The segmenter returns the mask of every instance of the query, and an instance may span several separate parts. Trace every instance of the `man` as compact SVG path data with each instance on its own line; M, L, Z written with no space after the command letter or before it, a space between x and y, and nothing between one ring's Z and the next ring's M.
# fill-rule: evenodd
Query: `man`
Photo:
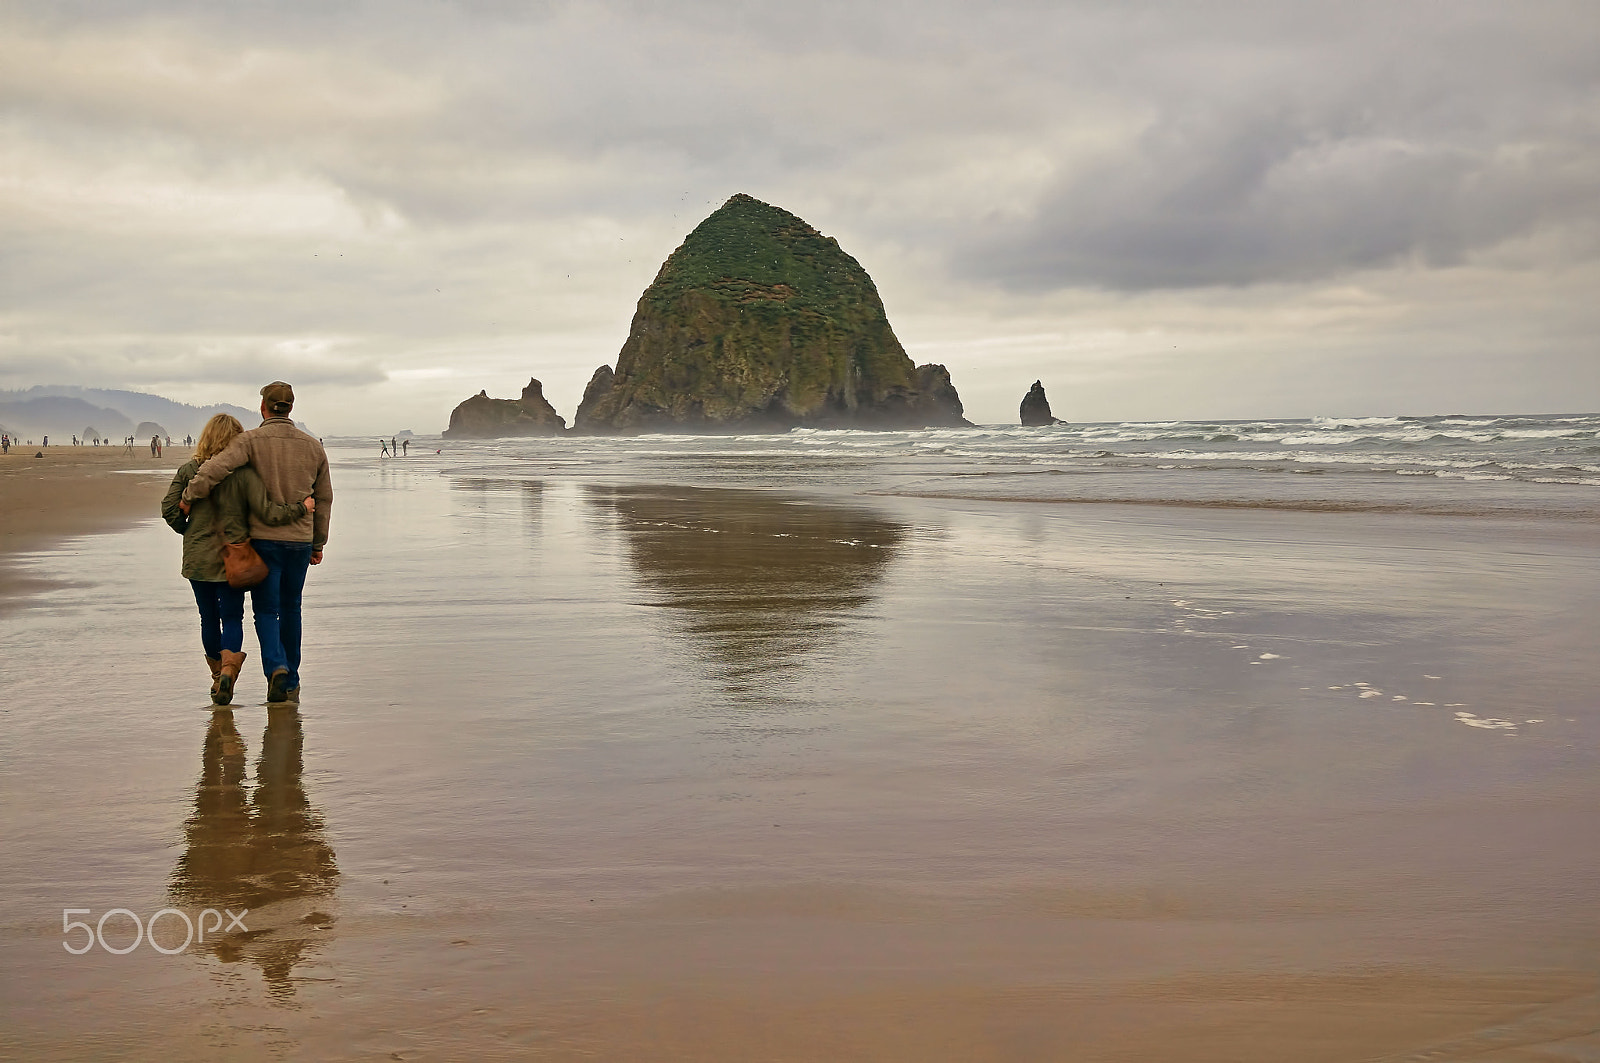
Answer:
M299 702L302 629L301 598L309 565L321 564L328 534L333 496L326 454L318 440L297 428L290 417L295 399L292 386L278 380L261 388L261 427L241 433L225 450L203 463L185 489L182 507L187 513L188 503L205 496L232 471L248 463L258 471L272 500L316 498L315 513L274 528L251 518L251 543L268 567L267 579L252 589L252 612L268 683L268 703Z

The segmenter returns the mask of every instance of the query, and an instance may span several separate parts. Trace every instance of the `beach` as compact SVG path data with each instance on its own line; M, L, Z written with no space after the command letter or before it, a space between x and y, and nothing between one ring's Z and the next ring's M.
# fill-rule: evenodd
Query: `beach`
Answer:
M123 446L79 447L26 447L15 445L0 461L0 575L0 609L4 609L26 588L25 577L7 561L15 554L49 548L63 539L115 529L159 513L160 502L175 470L192 452L186 447L163 447L163 458L151 455L148 445L134 447L131 455Z
M1600 543L1587 486L1513 481L1399 493L1352 478L1161 472L1029 466L1013 445L981 470L932 460L920 435L895 454L850 455L859 432L832 443L617 441L413 449L403 460L332 446L336 503L327 559L308 582L303 705L269 712L254 646L232 712L212 714L176 537L153 512L184 452L8 459L3 476L5 667L1 1051L17 1058L884 1060L1583 1060L1600 1053L1600 668L1591 645L1600 595ZM153 912L245 911L248 928L164 952L64 949L62 910ZM134 940L127 916L103 925L113 948ZM182 927L168 915L158 941L176 947Z

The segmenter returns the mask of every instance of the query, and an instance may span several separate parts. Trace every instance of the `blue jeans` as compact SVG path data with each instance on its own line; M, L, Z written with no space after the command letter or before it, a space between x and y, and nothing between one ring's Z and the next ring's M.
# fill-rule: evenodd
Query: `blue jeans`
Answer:
M207 658L218 660L223 649L238 653L242 647L244 591L230 587L228 583L190 580L201 619L201 639Z
M261 650L263 672L269 678L279 667L288 669L288 689L298 688L302 635L301 602L312 550L310 543L253 539L251 543L268 567L267 579L250 590L254 623Z

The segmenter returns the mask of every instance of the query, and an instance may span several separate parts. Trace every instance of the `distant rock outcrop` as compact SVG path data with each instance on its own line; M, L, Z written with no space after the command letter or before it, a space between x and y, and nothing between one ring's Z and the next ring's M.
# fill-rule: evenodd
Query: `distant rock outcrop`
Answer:
M1058 423L1058 419L1054 417L1042 383L1037 379L1020 403L1020 418L1022 426L1048 426Z
M135 438L141 441L146 441L152 437L168 438L169 434L160 424L150 421L143 421L138 424L134 431Z
M873 282L857 261L797 216L743 194L734 196L701 223L670 256L639 301L628 338L618 356L615 372L603 365L591 380L575 417L574 430L589 433L630 433L654 431L783 431L796 426L887 429L967 425L959 398L943 365L914 366L893 333Z
M496 399L488 397L485 390L462 402L452 411L449 427L442 435L447 438L489 438L559 434L565 430L566 422L543 396L541 381L532 378L519 399Z

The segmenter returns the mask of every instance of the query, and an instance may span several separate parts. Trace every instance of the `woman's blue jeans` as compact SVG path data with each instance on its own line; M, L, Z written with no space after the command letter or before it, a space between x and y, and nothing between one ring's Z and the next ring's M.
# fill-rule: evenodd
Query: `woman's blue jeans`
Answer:
M244 591L230 587L228 583L190 580L201 620L201 639L207 657L213 660L220 659L221 651L239 652L242 646L243 626Z

